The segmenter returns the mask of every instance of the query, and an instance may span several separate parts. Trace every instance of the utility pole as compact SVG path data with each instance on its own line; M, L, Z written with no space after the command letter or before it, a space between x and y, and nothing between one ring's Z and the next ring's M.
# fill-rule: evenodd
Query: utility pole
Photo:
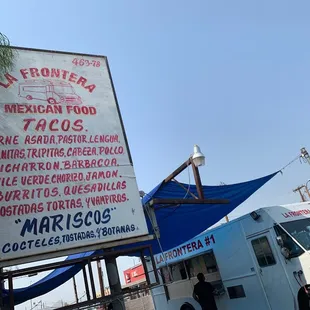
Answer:
M310 200L310 194L308 186L308 181L305 186L305 191L306 191L309 198Z
M300 198L301 196L302 202L308 201L307 200L301 190L304 188L306 188L306 190L308 193L309 196L309 192L305 185L300 185L302 186L299 186L295 189L293 191L294 193L299 192Z

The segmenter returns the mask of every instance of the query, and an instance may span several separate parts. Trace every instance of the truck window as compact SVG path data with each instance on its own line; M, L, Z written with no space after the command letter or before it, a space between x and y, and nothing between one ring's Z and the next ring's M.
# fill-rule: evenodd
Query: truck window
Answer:
M201 256L195 257L191 259L186 261L186 264L189 271L189 274L191 278L195 278L199 272L200 273L206 274L207 272L206 264L205 263L202 254Z
M291 257L297 257L304 253L303 249L297 244L294 241L279 225L276 225L274 228L277 235L277 236L281 236L284 243L284 246L288 249L289 249ZM297 239L299 242L301 241Z
M217 272L218 270L215 258L213 252L210 252L203 255L198 256L186 261L186 266L189 274L191 278L196 277L198 273L202 273L205 274Z
M270 266L276 264L276 262L270 246L267 237L263 236L263 237L258 238L251 241L254 251L256 257L259 265L261 267L265 267Z
M65 85L63 86L54 86L53 88L55 93L62 94L75 94L74 89L70 86L72 85Z
M310 250L310 218L305 218L303 219L298 220L282 223L280 223L283 228L295 239L308 251Z
M47 92L46 91L46 87L44 86L24 86L23 89L23 91L28 92L43 93Z
M227 289L229 296L230 299L242 298L246 297L244 289L242 285L236 285L238 286L227 287Z
M168 267L162 267L160 270L160 271L162 278L163 282L166 283L170 283L172 280L169 272Z
M213 252L209 252L211 253L206 253L203 257L207 270L207 273L213 273L218 271L218 269L215 257Z

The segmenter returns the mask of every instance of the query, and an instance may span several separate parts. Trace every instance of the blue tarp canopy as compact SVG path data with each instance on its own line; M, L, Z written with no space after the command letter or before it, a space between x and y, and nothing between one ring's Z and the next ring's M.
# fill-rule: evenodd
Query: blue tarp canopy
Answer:
M164 251L168 250L181 244L196 236L216 223L232 211L247 199L255 192L278 173L277 172L261 178L246 182L231 185L215 186L203 186L203 192L206 199L227 199L231 202L228 204L208 204L202 205L192 204L185 204L178 206L166 208L161 208L156 211L156 217L160 232L160 242ZM198 194L195 185L190 185L188 189L188 184L180 184L172 181L167 183L163 183L158 186L143 198L144 205L154 198L171 198L182 199L186 194L186 198L194 198L187 193L189 191L198 197ZM152 241L152 247L153 253L157 254L161 252L157 241ZM153 231L149 219L148 221L149 231Z
M203 192L206 199L228 199L230 204L184 204L172 207L157 209L155 213L160 231L160 242L163 250L165 251L177 246L182 243L185 242L199 234L216 223L242 203L261 187L278 173L279 171L264 177L246 182L236 184L219 186L203 186ZM83 266L81 263L77 265L56 269L39 281L26 288L14 289L14 300L16 305L47 293L53 290L69 280L81 270ZM164 199L186 199L193 198L189 193L199 196L195 185L182 184L172 181L165 183L161 183L141 200L144 206L153 198ZM145 243L151 244L154 255L162 252L156 239ZM67 260L90 256L94 251L85 253L67 256ZM5 304L9 304L8 291L4 290L5 295L4 300ZM148 218L147 221L149 231L153 233L153 228ZM125 247L132 247L132 245Z

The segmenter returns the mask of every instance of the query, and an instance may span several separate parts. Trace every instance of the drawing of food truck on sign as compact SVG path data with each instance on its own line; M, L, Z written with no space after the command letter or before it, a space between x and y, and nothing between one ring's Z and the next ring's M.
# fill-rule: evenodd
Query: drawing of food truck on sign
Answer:
M29 80L19 84L19 95L21 98L25 98L29 101L33 100L37 100L46 101L50 104L81 104L82 102L81 97L76 94L74 89L70 83L65 82L61 81L39 80Z

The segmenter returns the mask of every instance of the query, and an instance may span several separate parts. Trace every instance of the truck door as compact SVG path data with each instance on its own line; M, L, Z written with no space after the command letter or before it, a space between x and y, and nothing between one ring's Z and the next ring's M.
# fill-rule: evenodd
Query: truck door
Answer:
M280 257L277 255L277 251L275 251L274 244L271 239L270 231L257 235L248 239L249 241L255 265L258 275L259 275L269 303L271 310L288 310L297 309L291 289L284 269L280 261Z

